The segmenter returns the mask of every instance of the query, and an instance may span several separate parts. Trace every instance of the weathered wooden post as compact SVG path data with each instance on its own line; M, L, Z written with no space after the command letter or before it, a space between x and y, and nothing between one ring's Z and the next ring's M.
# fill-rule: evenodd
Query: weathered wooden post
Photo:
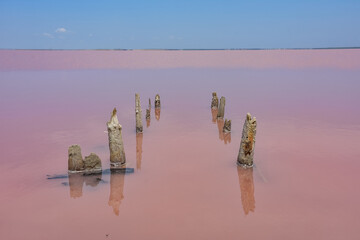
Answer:
M125 165L126 161L123 142L122 140L122 136L121 132L122 128L119 122L116 114L117 112L116 108L114 108L110 121L108 122L107 123L108 136L109 140L110 158L111 167L119 167L123 165Z
M91 153L90 155L85 157L84 162L84 168L85 172L102 172L102 167L101 160L95 153Z
M230 133L231 131L231 120L229 120L225 119L224 125L223 128L223 132L226 133Z
M151 118L150 113L150 109L146 109L146 123L147 129L150 125L150 120Z
M136 93L135 96L135 108L136 124L136 133L143 132L142 116L142 112L141 107L139 94Z
M217 93L215 92L212 93L212 97L211 108L214 109L218 109L219 99L218 101Z
M85 159L82 158L81 149L79 145L73 145L69 147L68 152L68 169L69 173L83 172L88 173L97 173L102 171L101 159L94 153L92 153L88 156L85 157Z
M150 119L150 109L146 109L146 119Z
M256 132L257 122L255 117L252 118L250 114L248 113L243 127L241 143L240 144L239 155L238 153L237 163L245 167L252 167L253 165L253 160L255 144L255 140Z
M155 99L155 108L160 108L161 107L160 98L159 94L156 94Z
M221 118L222 119L224 118L225 110L225 97L221 97L220 99L220 103L219 106L217 118Z
M84 163L83 158L81 153L81 149L79 145L73 145L68 148L68 171L71 172L81 171L84 170Z

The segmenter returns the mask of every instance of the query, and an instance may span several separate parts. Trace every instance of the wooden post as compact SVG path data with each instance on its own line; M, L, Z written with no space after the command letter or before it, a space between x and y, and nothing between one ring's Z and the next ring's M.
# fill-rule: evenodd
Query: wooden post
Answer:
M160 108L161 107L160 98L159 94L156 94L155 99L155 108Z
M110 158L111 167L118 167L124 165L125 165L126 161L123 142L122 139L122 133L121 135L122 126L120 125L116 114L117 112L116 108L114 108L111 118L109 122L107 122L107 126L109 142Z
M225 97L221 97L220 100L219 108L217 118L221 118L222 119L224 118L225 110Z
M136 133L143 132L142 116L142 112L141 107L139 94L136 93L135 96L135 108L136 124Z
M255 144L255 140L256 132L257 122L255 117L252 118L250 114L248 112L243 128L242 137L240 145L239 154L238 153L237 163L245 167L252 167L253 165L253 160Z
M225 119L224 125L223 128L223 132L226 133L230 133L231 131L231 120L229 120Z
M215 92L212 93L212 97L211 108L214 109L218 109L219 99L218 101L217 93Z
M84 169L84 163L83 158L81 153L81 149L79 145L73 145L68 148L68 171L70 172L83 171Z

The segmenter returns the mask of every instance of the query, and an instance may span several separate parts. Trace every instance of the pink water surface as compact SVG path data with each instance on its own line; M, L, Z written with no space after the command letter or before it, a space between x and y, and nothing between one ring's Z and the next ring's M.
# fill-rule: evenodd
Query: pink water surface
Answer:
M161 51L162 58L172 58L173 66L160 61L151 66L141 52L132 56L131 63L136 67L106 66L99 63L101 58L111 58L113 52L79 51L66 52L74 59L83 59L82 66L54 63L54 52L30 52L35 59L43 59L22 66L16 59L27 59L28 51L0 51L0 62L4 63L4 57L16 63L0 66L0 239L360 239L360 191L357 186L360 180L360 81L359 50L324 50L320 53L283 51L289 60L271 64L272 54L276 60L280 51L246 52L250 59L268 58L267 65L239 62L228 67L215 58L220 53L226 58L241 58L242 51L206 52L189 52L179 58L171 51ZM123 137L128 166L136 169L132 175L101 175L102 181L98 183L94 177L47 180L45 175L67 173L67 148L73 144L80 144L84 156L94 152L101 157L104 169L110 167L106 125L113 107L117 107L119 120L123 127ZM258 126L255 150L255 166L252 170L239 168L236 164L243 122L247 111L258 118ZM144 120L144 134L135 135L134 94L139 92L144 114L150 97L153 103L156 92L160 94L162 107L156 113L152 107L150 123ZM226 97L225 117L232 120L232 135L224 135L221 131L222 122L214 119L210 104L212 91ZM316 54L314 61L301 65L298 59L302 56ZM212 65L196 65L192 56L212 62ZM91 54L96 60L82 58L84 54ZM353 57L340 61L337 57L346 55ZM47 58L48 62L41 68L42 61Z

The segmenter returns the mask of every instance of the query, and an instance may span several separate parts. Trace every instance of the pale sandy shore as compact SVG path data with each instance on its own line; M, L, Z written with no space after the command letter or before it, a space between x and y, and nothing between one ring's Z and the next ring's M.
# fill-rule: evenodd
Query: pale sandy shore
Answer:
M316 50L179 50L175 51L171 50L64 50L0 50L0 70L4 71L11 70L50 70L73 69L138 69L161 68L251 68L257 69L264 68L288 68L292 69L315 68L360 69L360 49L320 49Z

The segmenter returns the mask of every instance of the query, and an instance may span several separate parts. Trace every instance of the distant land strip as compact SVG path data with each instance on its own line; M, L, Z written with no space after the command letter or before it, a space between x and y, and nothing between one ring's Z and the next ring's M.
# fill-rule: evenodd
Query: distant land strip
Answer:
M174 68L217 68L232 69L236 68L259 69L284 68L292 69L315 68L360 69L360 47L352 48L344 47L346 48L314 48L302 49L298 48L286 49L142 49L114 49L74 50L30 50L12 50L6 49L0 50L0 71L27 70L56 70L89 69L151 69Z

